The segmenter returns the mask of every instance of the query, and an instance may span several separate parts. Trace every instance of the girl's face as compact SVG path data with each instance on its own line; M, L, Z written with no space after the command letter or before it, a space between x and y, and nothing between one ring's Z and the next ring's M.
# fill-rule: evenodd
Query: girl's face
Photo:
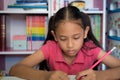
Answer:
M83 41L85 37L86 39L87 35L88 32L89 28L88 26L86 29L87 30L83 30L81 27L81 26L74 22L71 22L67 21L69 22L64 22L63 24L63 22L59 24L58 29L57 27L55 34L52 30L52 33L55 39L58 43L63 52L63 55L69 57L75 57L80 49L83 45Z

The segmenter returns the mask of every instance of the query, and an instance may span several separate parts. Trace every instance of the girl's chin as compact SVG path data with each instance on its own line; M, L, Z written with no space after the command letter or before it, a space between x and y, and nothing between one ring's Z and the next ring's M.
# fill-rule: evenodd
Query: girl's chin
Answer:
M65 54L65 55L70 57L74 57L78 54L74 52L67 52L63 54Z
M78 54L72 53L73 54L69 53L71 54L66 54L71 57L74 57Z

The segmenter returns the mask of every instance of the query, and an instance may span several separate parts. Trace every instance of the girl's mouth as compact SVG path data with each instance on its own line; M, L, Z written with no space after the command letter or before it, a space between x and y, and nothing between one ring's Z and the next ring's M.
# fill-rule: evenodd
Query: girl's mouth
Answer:
M67 50L67 53L70 54L74 54L75 52L75 50Z

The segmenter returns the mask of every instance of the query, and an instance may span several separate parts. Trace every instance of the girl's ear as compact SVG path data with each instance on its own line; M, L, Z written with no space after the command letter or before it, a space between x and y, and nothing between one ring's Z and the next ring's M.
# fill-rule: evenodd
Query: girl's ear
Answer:
M57 40L57 39L54 31L52 29L51 33L53 36L55 40L56 42Z
M87 35L89 31L90 27L88 25L85 30L85 33L84 38L87 38Z

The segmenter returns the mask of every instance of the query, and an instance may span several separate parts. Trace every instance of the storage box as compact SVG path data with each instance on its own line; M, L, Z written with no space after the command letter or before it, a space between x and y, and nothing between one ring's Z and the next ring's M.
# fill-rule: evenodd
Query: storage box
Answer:
M76 7L80 9L80 10L84 10L85 8L85 1L74 1L70 3L71 5Z
M16 35L14 36L13 37L13 50L27 50L27 45L26 36L24 35Z

